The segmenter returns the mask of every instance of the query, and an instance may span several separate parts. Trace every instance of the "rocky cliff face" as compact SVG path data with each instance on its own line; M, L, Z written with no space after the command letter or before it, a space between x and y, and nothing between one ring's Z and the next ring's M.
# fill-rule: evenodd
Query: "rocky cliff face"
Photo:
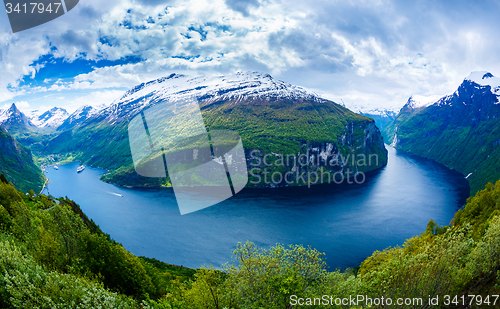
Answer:
M246 149L247 164L249 171L249 187L279 187L300 186L320 184L360 183L364 181L366 177L365 173L375 170L387 164L387 153L379 130L373 121L364 123L351 123L345 126L344 131L335 141L327 142L311 142L301 141L301 148L297 153L289 154L283 154L271 152L270 154L258 149Z

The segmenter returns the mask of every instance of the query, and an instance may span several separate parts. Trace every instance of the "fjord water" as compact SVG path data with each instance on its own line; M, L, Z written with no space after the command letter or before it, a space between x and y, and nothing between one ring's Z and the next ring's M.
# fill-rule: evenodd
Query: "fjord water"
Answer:
M358 185L328 185L306 188L262 189L245 189L235 196L214 206L186 215L180 215L172 189L128 189L101 182L98 177L105 171L88 167L81 173L76 173L77 163L62 165L57 171L49 167L45 175L51 180L47 190L55 197L66 196L76 201L85 213L97 223L101 228L133 254L151 257L173 264L195 267L214 265L218 267L227 262L231 262L231 252L238 242L252 241L258 245L266 248L277 243L286 244L302 244L326 253L326 261L331 269L356 266L375 251L403 244L405 240L424 231L429 220L433 219L439 224L448 224L457 210L464 204L469 192L469 185L463 176L433 161L403 153L388 146L389 156L388 165L367 178L365 183Z

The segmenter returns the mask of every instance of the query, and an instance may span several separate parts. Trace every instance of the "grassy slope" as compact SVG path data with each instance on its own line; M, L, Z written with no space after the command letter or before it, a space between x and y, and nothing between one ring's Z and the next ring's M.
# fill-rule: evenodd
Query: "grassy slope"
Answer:
M0 127L0 173L4 174L8 180L13 182L18 189L27 192L32 189L36 192L40 191L45 180L41 170L34 162L30 150L18 143L10 134Z

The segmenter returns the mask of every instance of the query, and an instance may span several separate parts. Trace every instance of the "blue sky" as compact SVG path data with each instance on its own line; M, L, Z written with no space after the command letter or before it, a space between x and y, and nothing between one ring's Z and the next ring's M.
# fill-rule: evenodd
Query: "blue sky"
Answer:
M167 1L155 0L80 0L79 4L64 16L38 27L12 34L6 12L0 13L0 109L15 102L23 109L47 109L56 105L72 111L84 104L97 105L112 102L131 86L176 72L194 76L231 74L237 71L259 71L271 74L275 78L306 88L334 101L353 106L397 108L404 104L411 95L442 95L453 92L470 71L484 70L500 76L500 41L497 36L500 31L500 2L483 0L480 4L472 1L284 1L262 0Z

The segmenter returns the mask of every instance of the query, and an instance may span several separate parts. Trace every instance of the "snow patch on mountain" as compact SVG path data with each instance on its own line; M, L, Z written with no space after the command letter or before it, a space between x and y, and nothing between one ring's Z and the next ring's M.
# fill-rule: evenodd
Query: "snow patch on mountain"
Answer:
M8 119L8 113L7 115L6 110L4 110L0 109L0 123L1 123L7 119Z
M77 109L74 113L70 115L69 119L73 120L71 121L79 120L83 118L88 118L92 116L98 112L98 109L95 108L89 105L84 105Z
M200 101L221 100L227 100L232 99L236 102L243 99L254 98L258 97L268 99L275 97L293 99L297 98L323 100L315 95L306 91L301 88L272 78L269 74L265 74L256 72L241 72L233 75L209 77L190 77L185 75L175 74L145 83L139 85L126 92L123 96L114 102L107 108L99 113L101 115L109 115L105 118L112 123L123 117L128 117L133 116L142 109L152 104L163 101L179 101L194 98Z
M397 114L398 113L394 110L382 108L371 108L373 109L355 110L355 112L356 112L363 115L369 115L385 117L394 118Z
M350 103L346 104L342 102L341 105L356 113L366 115L375 115L384 117L385 116L395 114L400 110L401 106L395 107L389 107L385 108L381 107L368 106Z
M216 97L219 99L232 98L242 96L274 96L294 98L297 97L310 97L315 95L306 92L299 87L293 86L282 81L275 80L268 74L264 74L256 72L241 72L233 75L213 77L198 77L192 78L185 75L173 74L168 77L161 78L147 83L142 84L126 92L118 101L122 103L129 102L153 93L161 93L162 97L175 100L193 96L197 97L206 96Z
M39 117L40 115L44 113L43 111L36 109L32 110L23 110L23 112L27 117L31 119Z
M500 78L493 76L490 72L484 71L476 71L474 72L473 72L467 77L465 79L473 82L481 86L490 86L491 88L491 92L496 95L500 97Z
M432 105L440 100L443 96L441 95L424 96L422 95L412 95L409 99L407 104L412 108L415 109L423 108Z
M84 121L90 118L98 113L100 109L93 107L89 105L85 105L80 107L68 117L65 120L57 129L60 130L64 130L72 128L78 125Z

